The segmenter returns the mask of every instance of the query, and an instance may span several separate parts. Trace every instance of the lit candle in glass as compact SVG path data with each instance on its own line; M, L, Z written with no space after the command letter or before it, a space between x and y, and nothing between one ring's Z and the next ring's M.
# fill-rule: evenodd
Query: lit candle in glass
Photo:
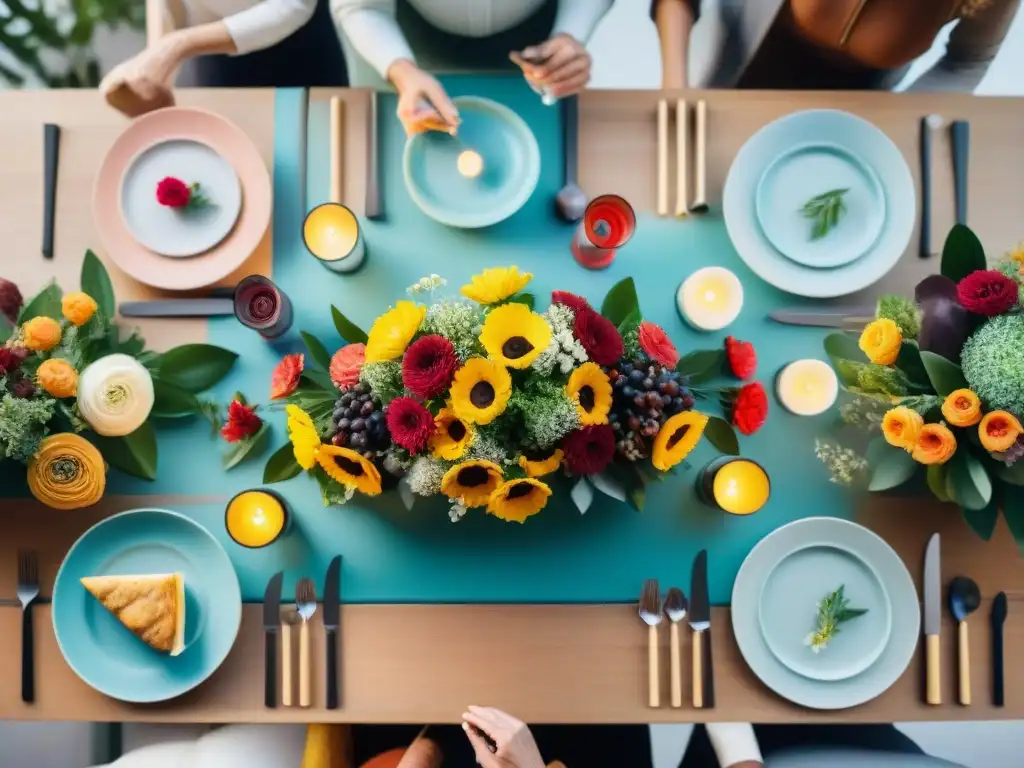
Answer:
M478 178L482 174L483 168L483 159L479 153L471 149L466 149L459 154L457 158L457 171L464 177L470 179Z
M775 384L777 398L786 409L795 415L810 416L821 414L831 408L838 396L839 384L835 373L828 363L815 359L805 359L790 363L779 372Z
M242 279L234 290L234 306L236 318L246 326L259 332L264 338L275 339L286 333L292 324L293 314L291 302L285 294L269 279L259 275L253 275Z
M731 324L740 313L743 303L743 288L737 276L729 270L721 267L706 267L696 271L683 282L677 293L677 307L683 318L695 329L709 331L719 330Z
M770 495L770 481L764 469L757 463L746 459L727 457L723 457L713 461L704 468L698 477L697 484L698 497L707 504L730 514L739 515L747 515L757 512L767 503Z
M333 271L341 273L353 272L361 266L365 258L366 249L358 219L350 209L340 203L326 203L316 207L307 215L303 225L303 239L306 247L324 266Z
M602 269L611 264L616 254L616 250L626 244L635 232L636 224L635 214L628 201L617 195L608 194L597 197L588 204L582 220L576 230L571 246L574 257L581 266L590 269Z
M290 525L290 517L284 500L274 492L260 489L242 491L229 501L225 515L225 523L227 531L232 540L245 548L261 548L273 543L286 533Z

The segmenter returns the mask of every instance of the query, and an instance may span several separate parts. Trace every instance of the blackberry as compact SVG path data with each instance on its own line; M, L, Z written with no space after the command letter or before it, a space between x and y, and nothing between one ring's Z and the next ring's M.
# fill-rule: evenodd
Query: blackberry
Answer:
M334 432L331 441L336 446L345 447L358 452L368 459L374 460L392 444L386 421L386 407L372 395L368 386L363 383L344 391L336 402L332 416L332 425Z
M613 385L613 402L608 421L615 432L617 453L631 462L648 458L655 437L661 426L670 417L694 407L694 398L687 386L687 379L674 370L647 360L622 360L608 372Z

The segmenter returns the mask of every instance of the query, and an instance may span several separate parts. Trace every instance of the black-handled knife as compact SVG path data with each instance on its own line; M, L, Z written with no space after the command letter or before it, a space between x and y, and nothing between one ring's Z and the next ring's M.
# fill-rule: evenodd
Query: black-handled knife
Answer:
M265 592L263 606L263 624L265 635L265 707L276 708L277 704L277 637L280 627L281 620L280 613L280 605L283 581L283 572L279 571L268 582Z
M332 559L327 570L323 591L323 621L325 632L326 664L326 709L338 709L340 700L339 689L338 650L340 619L340 582L341 556L337 555Z
M991 616L993 691L993 705L997 707L1004 707L1004 639L1003 628L1008 612L1007 598L1005 592L1000 592L993 601Z
M954 179L955 203L956 223L967 225L968 168L970 135L970 127L968 122L963 120L955 120L951 126Z
M54 255L55 210L57 183L57 174L59 159L60 129L58 125L46 123L44 127L44 215L42 247L42 253L45 259L52 259Z
M919 148L920 156L921 190L921 216L919 250L919 258L928 258L932 255L931 244L931 162L932 128L928 117L922 117L920 121L920 144Z

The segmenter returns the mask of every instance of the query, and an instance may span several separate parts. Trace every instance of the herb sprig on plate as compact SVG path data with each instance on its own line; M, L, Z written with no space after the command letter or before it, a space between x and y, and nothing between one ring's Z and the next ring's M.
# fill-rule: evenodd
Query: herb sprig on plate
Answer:
M827 595L818 603L817 612L817 628L805 638L805 644L809 646L813 652L817 653L826 648L828 644L839 631L839 625L868 613L868 609L852 608L848 607L850 602L845 596L845 585L841 585L837 590Z
M813 197L804 204L800 210L804 217L813 221L810 236L811 241L818 240L826 236L838 223L847 210L844 200L845 195L849 192L848 188L830 190Z

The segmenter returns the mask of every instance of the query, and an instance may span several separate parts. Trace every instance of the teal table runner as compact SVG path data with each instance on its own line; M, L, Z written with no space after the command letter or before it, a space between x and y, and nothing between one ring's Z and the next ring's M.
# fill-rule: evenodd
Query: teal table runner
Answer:
M615 282L629 275L635 279L645 317L664 326L681 351L721 346L726 333L754 342L759 356L758 377L771 393L775 371L795 358L822 357L821 330L777 326L766 321L768 309L797 302L758 280L737 257L719 214L679 221L640 215L636 234L607 271L591 272L578 267L568 250L573 228L555 219L551 203L562 182L559 111L544 106L520 78L446 78L450 95L475 94L507 104L531 126L541 148L542 169L535 195L517 215L487 230L465 231L444 227L423 215L408 196L402 177L403 134L390 96L381 102L379 147L385 220L364 223L368 261L355 275L334 275L307 253L301 241L303 147L308 145L305 205L310 208L329 199L327 102L310 104L307 138L302 136L303 90L281 90L276 94L274 173L274 279L295 303L295 324L286 338L272 345L228 317L211 320L210 341L241 353L235 371L217 390L223 400L239 389L253 402L267 403L270 372L283 353L303 350L298 331L313 332L333 351L340 343L329 313L333 302L364 329L422 275L435 272L446 278L452 291L485 267L514 264L535 274L530 289L545 307L552 289L567 289L598 302ZM304 476L274 486L289 502L298 525L295 534L261 551L246 550L227 539L221 504L176 506L220 538L237 568L245 600L260 600L269 575L284 568L286 597L300 574L321 578L332 555L344 555L343 592L345 601L368 603L447 602L614 602L635 600L643 579L653 577L689 592L690 568L696 552L707 547L712 601L727 604L738 567L757 540L786 522L810 515L852 516L851 496L833 483L814 457L814 439L833 417L799 418L787 414L772 396L768 424L753 437L740 437L741 453L762 463L772 479L772 497L765 509L750 517L730 517L696 502L693 481L700 467L717 454L704 441L677 475L650 486L644 513L600 495L582 517L567 497L568 484L556 486L557 499L524 525L509 524L474 510L458 523L449 522L445 501L421 499L407 512L396 493L370 499L358 497L343 507L323 507L315 481ZM158 479L151 483L111 473L109 494L231 494L261 484L263 459L250 460L225 474L216 455L225 445L210 439L208 424L197 423L161 425ZM745 303L741 317L726 332L707 334L691 331L677 315L674 296L679 283L696 269L715 264L733 269L744 283ZM274 449L286 440L282 413L272 414ZM697 405L716 410L716 402Z

